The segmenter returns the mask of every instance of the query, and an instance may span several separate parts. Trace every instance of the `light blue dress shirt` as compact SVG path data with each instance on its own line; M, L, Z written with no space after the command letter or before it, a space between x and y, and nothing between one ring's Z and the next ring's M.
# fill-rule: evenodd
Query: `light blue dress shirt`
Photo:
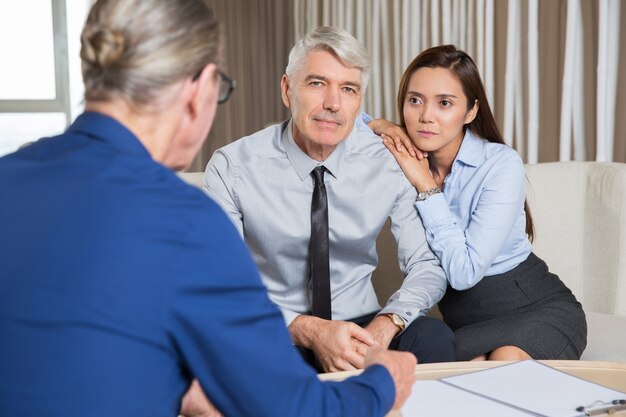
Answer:
M472 287L485 276L500 274L511 270L527 258L532 248L525 231L526 222L524 209L525 193L525 172L523 163L517 152L504 144L488 142L467 130L449 175L445 178L443 193L434 195L423 201L415 203L426 229L427 240L439 259L452 287L460 291Z
M428 246L419 216L414 206L416 193L378 136L359 120L348 138L339 144L323 164L329 170L325 176L329 209L331 299L333 319L346 320L373 313L380 309L370 277L377 265L376 238L389 217L392 223L392 231L398 243L400 268L406 276L401 288L391 296L383 311L397 313L409 324L417 317L426 313L444 294L447 282L438 260ZM206 169L205 186L209 193L226 211L244 238L259 268L272 300L279 306L288 326L299 314L310 314L308 250L310 235L310 215L313 181L310 173L319 164L299 148L293 138L291 124L286 122L268 128L226 146L215 152Z

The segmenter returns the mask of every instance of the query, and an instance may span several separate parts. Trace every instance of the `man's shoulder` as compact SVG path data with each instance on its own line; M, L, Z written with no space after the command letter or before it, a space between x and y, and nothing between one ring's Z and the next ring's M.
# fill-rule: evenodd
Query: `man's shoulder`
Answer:
M234 163L245 163L246 161L276 157L284 154L284 149L282 143L282 134L287 122L274 124L252 134L241 138L216 150L215 154L221 154Z
M381 138L366 126L364 127L357 125L347 141L346 153L349 157L357 159L367 163L370 163L379 168L386 168L380 171L381 174L385 172L397 176L404 178L404 174L391 153L385 146Z
M393 155L388 151L382 141L381 137L377 135L366 125L361 125L357 123L354 128L347 141L348 146L346 151L354 155L359 155L363 157L378 158L385 160L394 161Z
M363 181L367 181L369 190L380 198L393 195L395 199L412 192L413 188L392 154L384 145L381 138L368 127L361 127L357 125L347 141L345 157L346 163L350 166L350 170Z

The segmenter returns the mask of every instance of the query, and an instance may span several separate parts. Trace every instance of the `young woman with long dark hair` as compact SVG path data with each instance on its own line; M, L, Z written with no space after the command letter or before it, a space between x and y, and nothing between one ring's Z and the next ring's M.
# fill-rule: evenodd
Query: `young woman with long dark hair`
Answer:
M458 360L578 359L586 346L586 322L582 307L571 292L532 251L533 222L525 200L525 174L523 162L517 152L505 144L492 114L478 70L470 56L450 45L427 49L411 62L401 78L397 100L401 127L409 137L398 135L399 128L381 119L369 124L380 135L419 194L415 205L421 216L429 244L439 259L448 277L449 287L439 306L444 320L455 332Z

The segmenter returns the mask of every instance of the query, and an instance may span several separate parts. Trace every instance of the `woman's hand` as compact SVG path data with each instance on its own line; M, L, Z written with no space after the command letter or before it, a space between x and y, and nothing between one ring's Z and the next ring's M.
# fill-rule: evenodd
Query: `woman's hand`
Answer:
M393 139L385 134L382 134L381 136L386 147L393 155L409 181L418 191L425 191L438 186L430 174L428 158L423 153L418 150L413 157L403 144L398 145Z
M427 154L417 149L406 132L405 129L385 119L374 119L367 124L378 136L386 136L394 145L397 151L408 150L408 152L411 156L416 157L421 160L427 157Z

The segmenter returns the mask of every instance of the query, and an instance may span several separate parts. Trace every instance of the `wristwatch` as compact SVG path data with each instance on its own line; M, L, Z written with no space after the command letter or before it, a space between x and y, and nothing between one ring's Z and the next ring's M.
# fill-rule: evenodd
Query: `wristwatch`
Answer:
M418 192L417 196L416 201L423 201L427 199L429 197L436 194L441 193L440 189L436 187L435 187L422 192Z
M396 325L400 330L400 332L404 331L406 324L404 321L398 314L394 313L384 313L380 315L389 317L395 326Z

